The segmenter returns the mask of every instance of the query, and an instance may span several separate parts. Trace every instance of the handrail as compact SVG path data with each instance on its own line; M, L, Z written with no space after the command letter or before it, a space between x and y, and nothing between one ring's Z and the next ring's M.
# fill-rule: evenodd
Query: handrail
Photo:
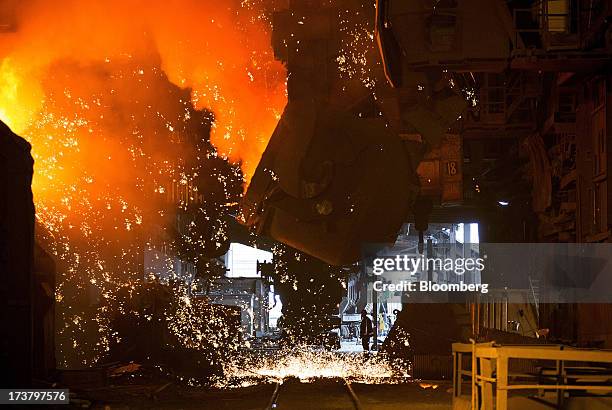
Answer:
M452 345L453 356L455 361L453 383L454 398L460 395L464 376L471 378L472 392L471 390L472 409L482 405L484 410L489 409L488 404L492 404L490 395L488 401L478 403L478 390L494 384L496 410L507 410L508 391L523 390L534 390L557 391L559 395L561 391L612 392L612 384L607 385L597 384L576 384L569 381L577 379L566 373L572 369L564 366L564 362L572 361L598 363L612 363L612 350L583 349L560 345L495 345L494 342L478 344L472 339L470 344L464 343L456 343ZM508 366L509 359L548 360L557 362L555 384L507 384L512 375L509 371ZM471 370L462 369L462 359L464 354L471 354ZM491 369L494 364L497 370L495 374L480 374L485 367ZM477 360L487 360L496 362L488 366L477 366ZM607 375L600 375L603 381L607 380ZM593 378L590 382L597 382Z

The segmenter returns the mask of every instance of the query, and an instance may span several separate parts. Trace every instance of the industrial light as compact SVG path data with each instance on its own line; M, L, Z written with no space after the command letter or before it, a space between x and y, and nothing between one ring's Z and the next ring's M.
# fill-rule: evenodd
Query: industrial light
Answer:
M504 201L500 200L499 202L498 200L498 204L501 206L505 206L504 207L509 205L509 202L508 201Z

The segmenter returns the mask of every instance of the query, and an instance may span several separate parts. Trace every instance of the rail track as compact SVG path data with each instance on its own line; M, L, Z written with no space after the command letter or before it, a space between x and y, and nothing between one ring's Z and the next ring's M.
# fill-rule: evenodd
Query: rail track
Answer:
M273 393L265 409L270 410L323 408L324 401L330 404L330 408L351 408L350 405L355 410L364 410L360 401L348 380L343 378L336 379L330 379L320 380L308 383L302 383L296 379L286 379L276 383Z

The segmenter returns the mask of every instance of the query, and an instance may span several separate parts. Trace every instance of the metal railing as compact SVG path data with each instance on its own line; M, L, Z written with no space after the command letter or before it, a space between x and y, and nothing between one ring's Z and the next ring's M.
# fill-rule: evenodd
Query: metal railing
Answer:
M612 362L612 351L602 350L580 349L562 345L496 345L492 342L479 344L454 343L452 347L453 355L453 408L460 408L469 396L472 409L493 410L508 410L509 392L526 391L537 391L541 397L546 392L556 392L556 408L561 408L567 399L566 392L578 391L582 397L598 395L598 399L602 398L601 393L612 392L612 371L609 367ZM539 361L546 361L555 365L549 368L540 367L538 372L516 374L510 371L509 360L520 360L532 363L535 368ZM583 363L599 364L599 367L571 367L567 364L576 362ZM469 380L471 388L470 396L464 394L465 379ZM469 369L464 367L465 358L470 358L471 365ZM593 370L589 375L584 375L585 368ZM537 397L523 396L537 401ZM518 379L521 383L509 383Z
M522 45L524 48L523 35L530 33L537 33L542 43L542 47L547 50L562 49L570 49L577 48L579 44L578 30L571 30L571 23L574 16L569 8L569 2L566 6L568 11L560 12L550 12L549 7L550 1L547 0L543 1L539 1L530 8L519 8L513 9L513 20L515 40L513 44ZM532 22L534 27L528 27L527 22ZM561 38L560 35L566 35Z

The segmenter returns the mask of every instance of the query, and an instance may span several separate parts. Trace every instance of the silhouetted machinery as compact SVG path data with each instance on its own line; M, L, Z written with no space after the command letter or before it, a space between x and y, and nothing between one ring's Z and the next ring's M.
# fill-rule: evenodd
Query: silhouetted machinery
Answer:
M374 90L360 87L350 80L335 75L338 54L344 53L338 19L339 11L347 18L364 15L363 1L292 0L286 9L275 12L273 41L276 55L287 65L289 102L262 158L241 205L244 223L257 231L331 264L348 264L356 262L365 243L394 242L402 224L412 219L418 231L426 231L432 209L463 204L463 140L457 122L474 102L479 89L478 79L507 70L512 57L526 51L522 37L517 34L510 7L499 0L378 0L369 17L375 24L376 54L368 56L372 60L379 59L383 64L370 64L369 72L376 80ZM402 331L412 334L410 354L447 354L451 342L471 331L469 316L462 307L449 304L405 306L388 338L386 347L404 357ZM523 99L517 99L511 108L523 103ZM376 98L367 100L373 90Z
M358 102L364 95L337 85L343 81L329 72L337 65L334 57L340 50L335 17L340 8L363 7L359 1L345 1L333 5L325 1L290 1L290 8L275 13L274 37L276 54L287 64L289 75L289 102L261 160L242 204L244 222L259 232L332 264L349 264L359 259L362 243L393 242L400 228L415 207L423 180L430 182L442 173L449 177L456 176L462 163L460 138L449 138L449 130L467 107L464 78L457 70L502 70L510 53L509 10L497 0L429 0L407 1L378 0L376 11L376 37L385 72L372 63L374 75L379 75L375 91L377 96L373 110L384 116L365 117L353 107L337 103L354 97ZM446 145L454 147L455 158L443 157L417 173L417 167L426 154L433 151L447 153ZM461 179L452 181L455 201L461 199ZM418 226L427 226L427 215L413 212L420 220ZM449 73L445 66L453 66L453 72Z
M390 242L405 219L410 203L417 196L415 166L411 162L400 139L390 131L381 119L361 119L320 106L314 101L299 101L288 104L253 177L243 204L243 211L247 225L258 227L258 231L334 265L348 264L358 260L363 242Z
M387 77L394 87L409 87L408 79L416 72L445 69L449 71L462 72L502 71L506 67L510 53L510 44L516 39L509 10L505 3L500 0L417 0L410 1L391 0L378 0L376 17L377 39L383 60Z
M31 379L40 363L34 363L33 356L39 352L34 343L36 336L33 331L33 314L38 310L34 301L35 278L34 229L34 206L32 197L31 184L33 172L33 159L30 153L30 144L12 132L4 123L0 122L0 324L0 367L2 371L0 375L1 386L13 387L30 386Z

